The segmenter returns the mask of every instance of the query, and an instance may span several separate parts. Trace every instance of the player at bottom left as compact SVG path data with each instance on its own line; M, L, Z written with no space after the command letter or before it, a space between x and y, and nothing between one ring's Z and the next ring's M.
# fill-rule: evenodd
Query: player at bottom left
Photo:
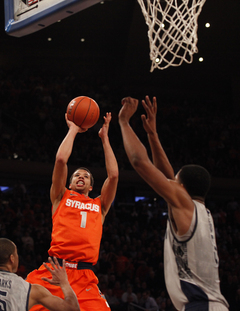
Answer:
M53 260L49 257L49 267L45 262L44 264L50 274L50 278L45 278L45 281L50 283L55 286L60 286L64 298L62 299L53 295L45 288L40 285L34 284L32 285L24 280L23 278L15 274L17 272L19 261L18 253L16 245L10 240L6 238L0 238L0 310L5 311L9 310L14 311L28 311L32 306L41 304L49 310L52 311L80 311L78 301L76 295L69 284L65 267L65 261L63 261L63 268L61 268L56 258Z

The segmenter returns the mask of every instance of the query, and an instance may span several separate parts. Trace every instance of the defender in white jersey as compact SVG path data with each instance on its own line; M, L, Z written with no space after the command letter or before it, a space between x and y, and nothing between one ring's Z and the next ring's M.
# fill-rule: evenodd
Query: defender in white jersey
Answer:
M68 281L65 266L65 260L62 269L55 257L55 263L50 259L51 266L48 264L44 264L48 271L51 278L43 278L43 280L55 285L60 286L63 292L64 299L54 296L46 289L42 286L35 284L32 285L15 274L17 270L19 261L18 258L17 247L13 242L5 238L0 238L0 311L27 311L34 305L41 304L51 311L80 311L77 298Z
M169 221L168 221L164 246L164 268L166 285L171 299L176 309L181 311L185 310L198 311L228 311L228 303L222 295L220 289L218 270L218 258L213 221L210 212L205 207L204 201L210 187L210 175L203 167L196 165L189 165L182 167L176 176L159 140L156 127L157 102L155 96L152 104L147 95L145 100L141 101L147 114L141 116L144 128L147 133L152 155L153 162L149 159L146 148L140 141L131 127L129 122L131 118L136 111L138 106L138 100L130 97L125 98L121 101L123 106L119 114L119 122L122 132L124 147L131 163L134 168L139 174L168 204Z
M211 306L215 306L216 310L227 310L228 304L226 300L220 292L220 284L218 270L219 264L213 219L209 210L200 202L193 200L195 207L190 228L186 233L180 236L174 231L174 223L169 219L167 225L164 246L164 268L166 285L172 301L177 310L196 310L195 307L198 306L199 310L212 310Z
M20 277L15 274L8 271L4 271L0 270L0 310L7 310L16 311L14 310L20 311L24 311L28 310L29 296L31 288L31 285Z

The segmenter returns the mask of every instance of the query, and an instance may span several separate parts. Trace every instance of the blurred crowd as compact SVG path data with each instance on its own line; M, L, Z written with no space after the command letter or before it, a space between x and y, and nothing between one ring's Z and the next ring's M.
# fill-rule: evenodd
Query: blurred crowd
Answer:
M16 161L33 161L53 163L57 149L67 130L64 115L67 105L73 97L84 95L94 98L100 106L101 116L96 126L81 136L81 153L75 146L69 163L75 164L84 162L84 166L104 167L102 147L97 134L106 112L111 111L112 115L109 136L121 170L132 170L124 151L117 117L121 104L121 95L116 96L106 82L99 80L92 83L79 79L73 74L64 77L47 75L40 75L19 71L8 73L0 70L0 158ZM163 241L166 227L167 211L165 202L160 198L153 200L139 200L135 202L123 202L117 197L104 223L99 260L95 267L100 289L106 297L113 311L127 311L148 310L171 311L175 310L166 290L163 269ZM159 137L176 172L181 165L193 163L203 165L215 177L240 178L240 127L239 116L231 109L217 109L216 104L197 98L188 99L180 101L158 97L158 115L157 122ZM31 271L39 267L46 260L51 238L51 207L49 197L49 188L27 185L23 181L15 181L15 186L6 191L0 191L0 236L9 238L15 242L19 249L20 261L18 274L24 277ZM240 198L214 199L210 197L205 204L212 212L215 224L220 263L221 291L230 304L230 311L240 311ZM141 123L140 114L144 112L140 104L138 113L130 122L143 142L147 147L147 138ZM77 136L75 145L79 144Z
M121 97L133 94L122 94L111 89L105 81L97 80L88 82L73 74L61 77L57 76L35 74L17 70L9 73L0 70L0 95L1 99L0 114L0 150L1 158L30 161L53 162L56 151L67 130L64 116L67 106L71 99L81 95L92 97L97 101L100 107L101 113L98 123L84 135L81 135L81 142L86 147L80 151L74 151L70 160L73 165L84 159L86 166L104 166L104 161L97 133L103 122L103 117L107 111L112 111L112 119L110 127L110 139L119 164L120 169L131 169L123 148L120 130L118 123L118 113L121 107ZM198 96L179 99L177 94L169 98L154 93L158 99L158 110L157 121L159 137L176 172L181 165L192 163L204 165L214 177L240 178L240 169L238 164L240 159L240 116L227 103L225 107L219 107L218 104ZM140 116L144 112L140 103L137 114L132 120L132 125L145 145L147 145L146 134L142 127ZM144 96L139 91L139 96ZM144 97L137 98L141 101Z
M95 267L95 272L99 279L99 285L100 289L107 299L113 311L147 310L171 311L175 310L166 290L163 269L163 245L167 216L167 210L165 202L160 197L153 200L139 200L132 204L122 203L120 198L116 199L106 218L103 228L103 234L98 262ZM15 242L19 251L20 261L18 274L25 278L30 271L39 267L43 261L47 261L48 256L47 252L49 248L51 239L51 207L49 199L49 189L36 186L26 186L23 182L19 182L8 191L0 192L0 236L9 238ZM225 200L219 200L208 198L206 205L212 212L215 224L220 263L220 276L222 292L230 304L230 311L239 311L240 307L240 199L232 198Z

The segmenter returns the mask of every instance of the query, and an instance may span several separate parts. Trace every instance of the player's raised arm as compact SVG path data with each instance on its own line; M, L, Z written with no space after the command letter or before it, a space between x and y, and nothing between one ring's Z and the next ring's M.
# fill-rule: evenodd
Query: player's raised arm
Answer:
M65 116L66 122L69 128L67 133L65 137L59 147L56 156L55 163L52 176L52 183L51 187L50 194L51 201L53 205L53 214L56 209L58 204L62 197L65 191L66 184L68 171L67 164L69 158L72 152L73 144L77 133L81 133L86 131L86 129L82 129L67 119L66 113Z
M33 284L31 288L29 300L29 309L34 305L39 304L43 305L43 306L51 311L80 311L79 304L76 295L70 285L68 281L67 274L65 268L65 262L63 259L63 267L61 268L56 258L54 258L54 263L50 257L49 260L50 264L51 262L52 268L45 264L44 264L47 269L52 275L52 279L46 278L42 278L43 280L48 282L53 285L60 286L62 290L64 295L64 300L58 297L53 295L45 288L40 285Z
M102 221L104 221L104 219L109 210L114 199L116 194L119 173L117 161L109 141L108 133L109 129L109 124L111 120L111 113L106 113L106 116L104 118L104 123L102 127L99 132L99 137L101 138L104 152L106 169L107 173L107 178L104 183L101 190L101 194L100 196L102 207Z
M170 179L174 179L174 171L168 159L159 139L159 138L156 127L157 106L157 102L156 97L153 97L152 103L147 95L145 99L141 102L147 114L147 118L145 114L141 116L144 128L147 133L148 139L150 146L152 154L153 160L154 165L168 178Z
M153 165L148 156L147 151L145 147L141 142L133 130L129 123L130 119L136 111L138 106L138 100L130 97L126 97L122 101L123 106L119 113L119 122L121 129L123 139L124 147L130 162L133 167L144 180L161 196L170 204L180 209L186 202L189 198L189 195L185 196L186 192L181 185L172 180L167 179L165 175L158 169Z

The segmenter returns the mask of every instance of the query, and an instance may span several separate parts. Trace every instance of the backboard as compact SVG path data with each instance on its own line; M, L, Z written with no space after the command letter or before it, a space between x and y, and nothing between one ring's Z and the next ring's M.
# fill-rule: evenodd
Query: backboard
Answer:
M35 32L40 30L58 21L68 17L97 3L101 0L4 0L5 20L5 30L7 34L17 37L21 37Z

